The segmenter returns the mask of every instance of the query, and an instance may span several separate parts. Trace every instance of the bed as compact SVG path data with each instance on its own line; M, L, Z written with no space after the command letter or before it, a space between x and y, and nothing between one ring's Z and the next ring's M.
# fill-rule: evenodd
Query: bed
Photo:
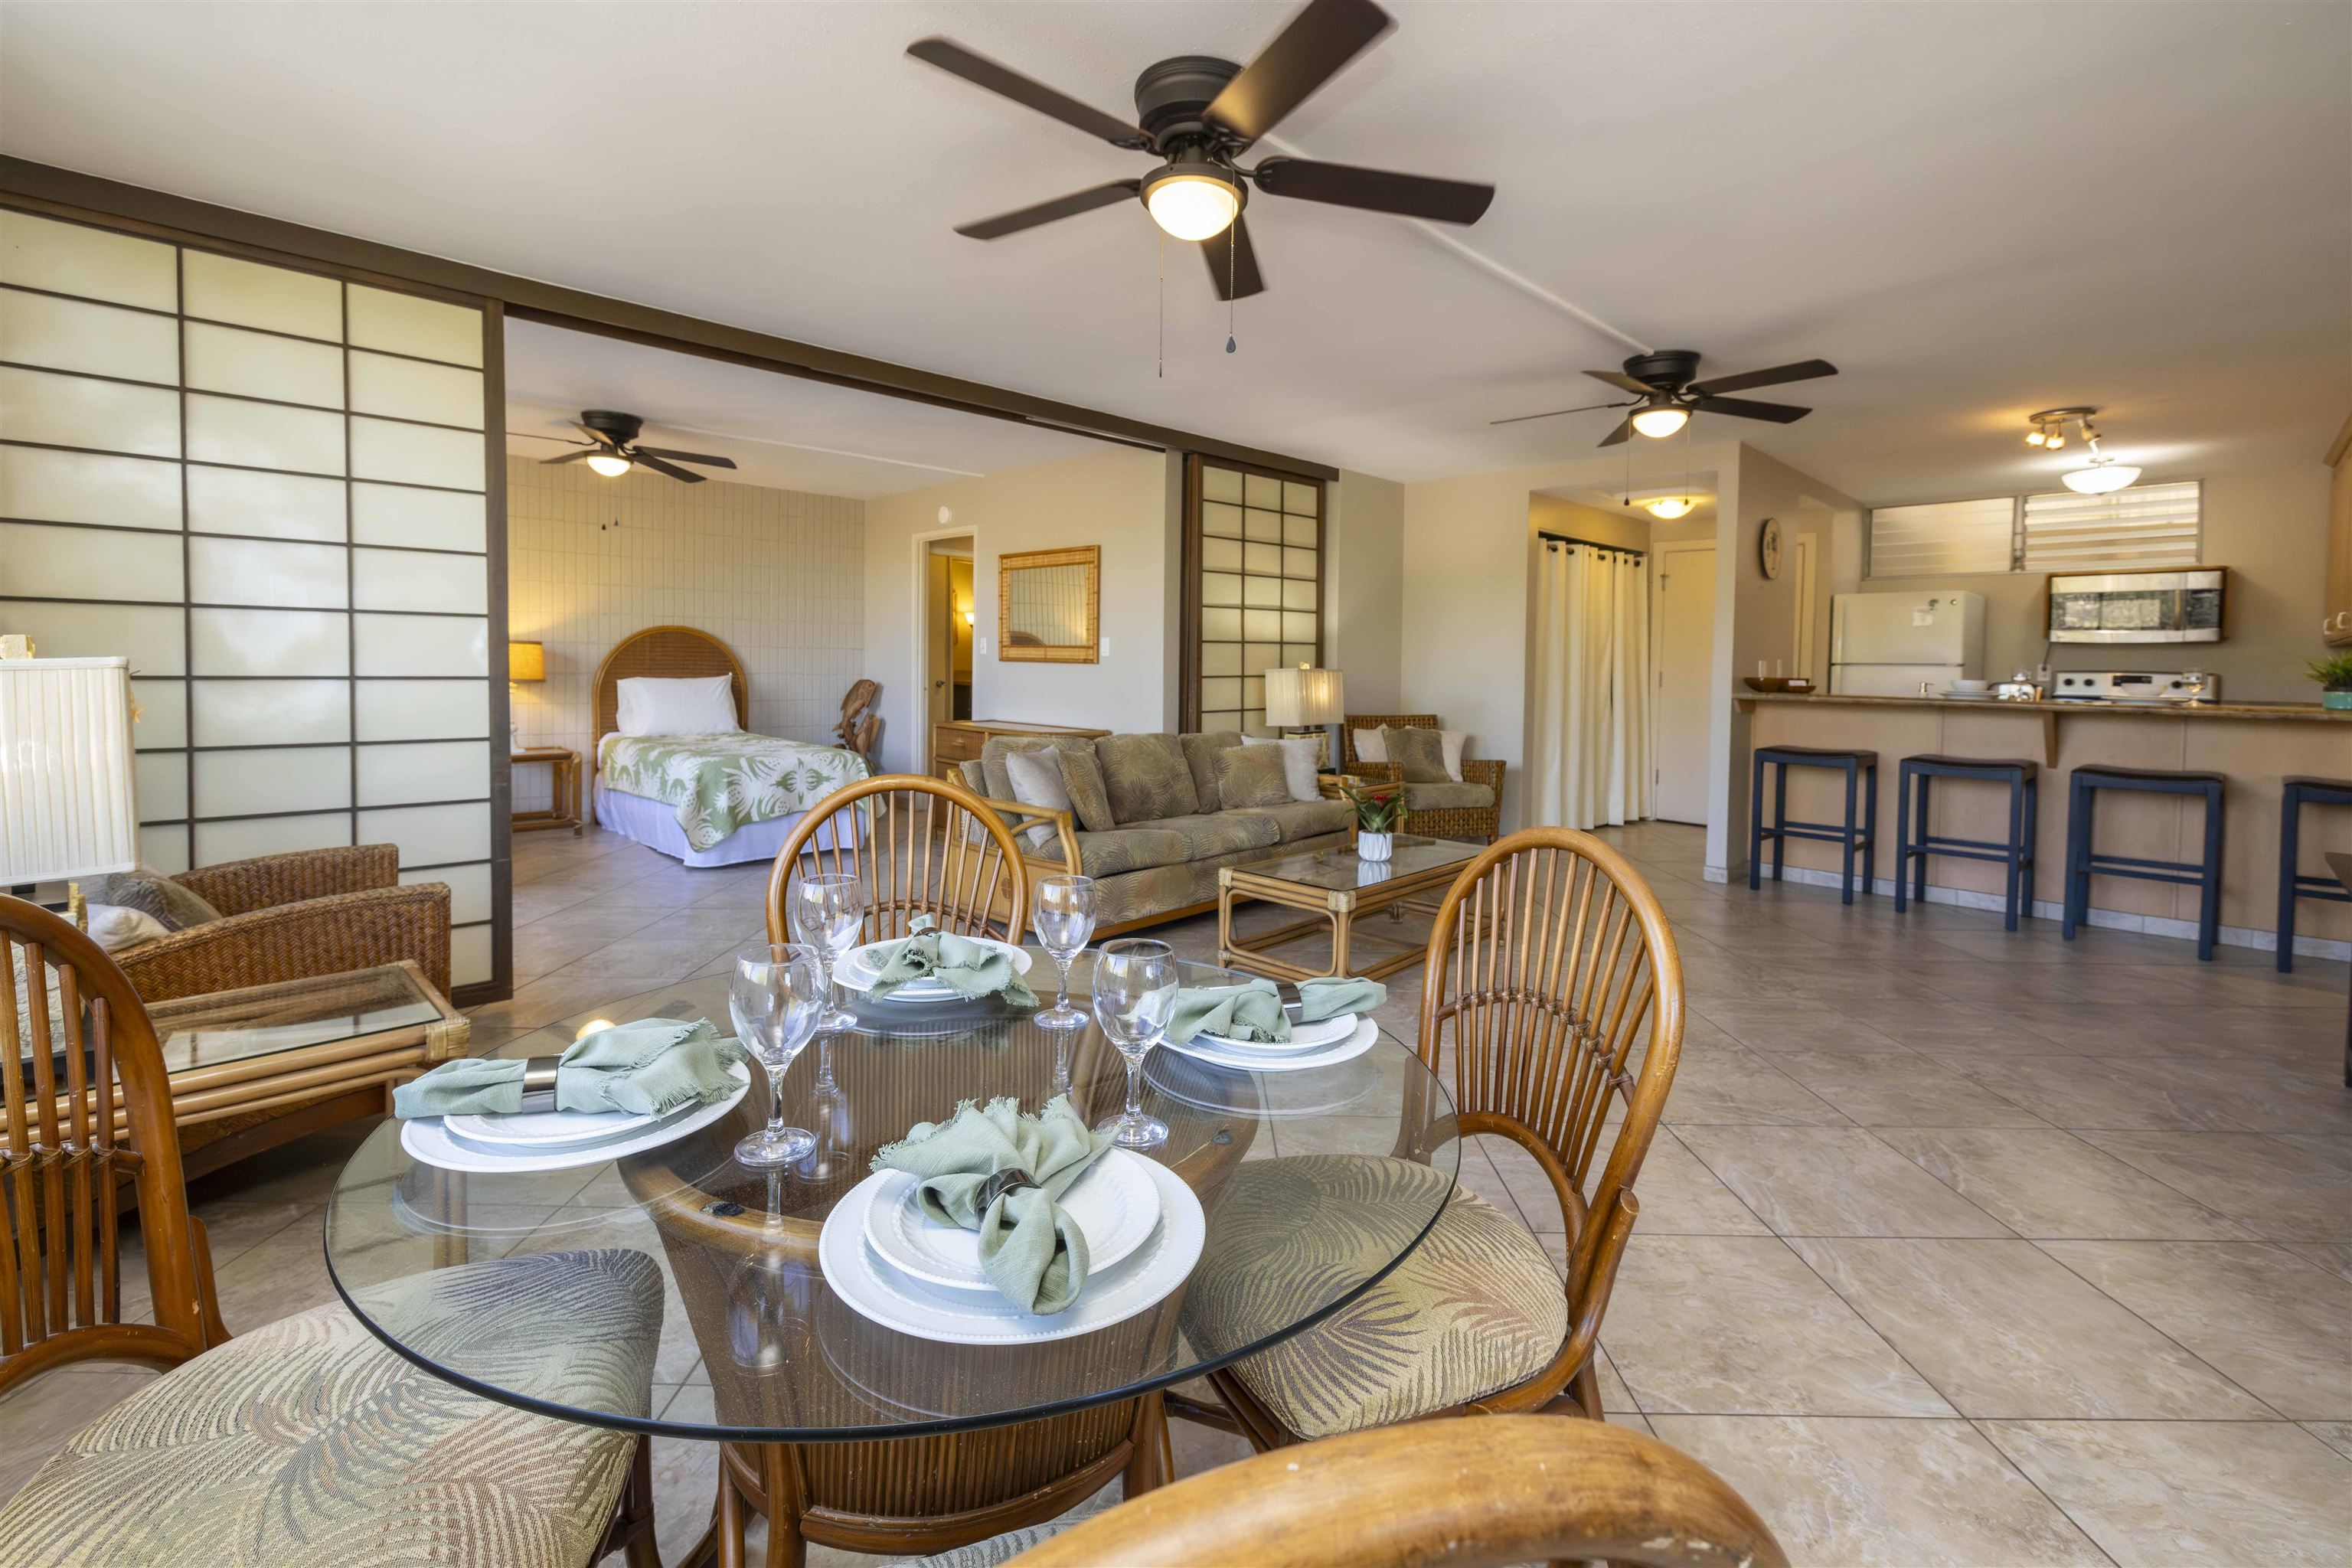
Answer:
M748 684L740 661L720 639L688 626L660 626L637 632L616 645L599 667L593 682L594 814L601 826L698 868L772 860L808 810L835 790L868 775L866 763L855 752L749 732L633 736L620 733L621 681L632 679L684 679L728 678L736 724L748 726ZM831 847L835 830L855 834L856 814L847 812L818 831L816 847Z

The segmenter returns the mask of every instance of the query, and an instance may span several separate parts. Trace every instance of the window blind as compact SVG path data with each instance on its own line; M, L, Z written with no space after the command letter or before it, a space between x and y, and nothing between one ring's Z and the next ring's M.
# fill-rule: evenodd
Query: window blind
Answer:
M1980 500L1874 509L1869 519L1869 576L1888 578L1960 574L1999 574L2012 571L2018 501L2012 496Z
M2135 487L2105 495L2087 495L2068 491L2026 496L2023 507L2022 566L2027 572L2059 572L2196 564L2200 562L2201 485L2197 481Z

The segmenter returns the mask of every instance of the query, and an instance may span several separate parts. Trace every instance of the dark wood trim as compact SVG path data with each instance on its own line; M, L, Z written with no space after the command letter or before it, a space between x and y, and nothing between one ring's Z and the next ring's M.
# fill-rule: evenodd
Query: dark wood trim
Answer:
M68 218L92 214L119 226L208 245L249 247L276 261L309 264L420 292L438 289L468 300L499 300L510 317L555 324L871 392L1153 448L1203 453L1291 479L1336 479L1336 468L1084 407L610 298L13 157L0 156L0 196Z
M1202 600L1201 595L1204 453L1189 453L1185 457L1180 574L1180 729L1197 731L1202 720L1199 692ZM1331 475L1317 478L1209 452L1220 466L1285 481L1311 484L1318 492L1315 658L1318 667L1324 664L1328 625L1330 552L1328 509Z
M483 309L483 359L486 450L486 537L490 682L491 831L492 975L487 984L464 987L467 1005L509 999L513 992L511 719L510 685L507 679L509 567L507 515L507 457L505 435L504 311L494 298ZM498 745L496 736L509 735L509 745Z

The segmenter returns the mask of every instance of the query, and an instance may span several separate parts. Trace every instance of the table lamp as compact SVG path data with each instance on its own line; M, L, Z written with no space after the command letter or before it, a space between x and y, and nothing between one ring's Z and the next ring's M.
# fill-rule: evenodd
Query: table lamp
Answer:
M125 658L0 658L0 884L29 898L33 884L89 878L137 868L140 858L131 723L134 713ZM81 923L81 891L72 886L68 901L77 924Z
M543 682L546 678L546 663L543 644L536 641L509 641L509 682ZM510 717L509 731L510 748L519 747L519 722Z
M1301 665L1297 668L1268 669L1264 672L1265 721L1286 735L1305 731L1322 731L1325 747L1317 765L1327 770L1333 753L1329 730L1343 721L1345 710L1343 679L1341 671Z

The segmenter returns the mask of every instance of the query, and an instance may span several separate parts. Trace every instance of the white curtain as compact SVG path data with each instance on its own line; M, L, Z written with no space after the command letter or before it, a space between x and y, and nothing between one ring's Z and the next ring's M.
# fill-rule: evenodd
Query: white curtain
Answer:
M1584 828L1625 823L1652 816L1653 801L1647 559L1620 551L1547 541L1538 563L1534 680L1536 711L1529 761L1528 823Z

